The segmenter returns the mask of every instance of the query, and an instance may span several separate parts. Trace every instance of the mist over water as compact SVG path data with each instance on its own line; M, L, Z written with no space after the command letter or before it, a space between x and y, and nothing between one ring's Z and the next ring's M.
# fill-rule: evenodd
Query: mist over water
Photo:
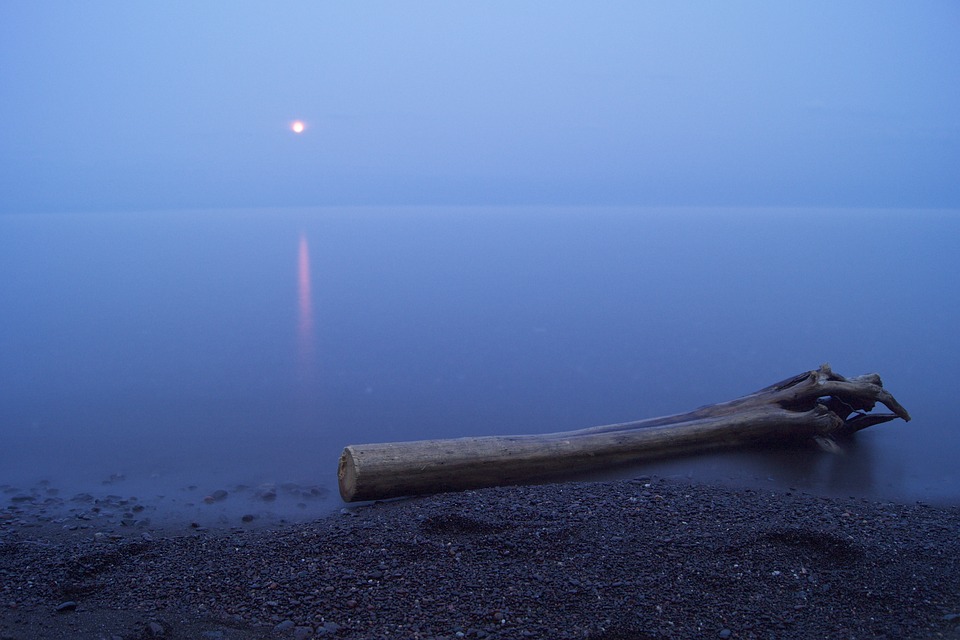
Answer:
M64 215L42 214L0 216L0 435L0 485L21 488L46 480L67 496L84 490L172 498L185 504L216 489L290 483L314 496L271 505L290 517L313 517L342 506L336 491L336 458L346 444L472 435L551 432L675 413L736 397L827 362L847 377L875 371L915 418L866 429L844 456L808 451L716 454L623 470L613 475L680 474L694 479L888 499L960 503L960 478L955 470L960 440L951 407L960 378L960 299L957 295L959 217L948 212L819 210L470 208L327 208Z
M93 3L0 3L0 519L14 521L18 504L42 516L49 505L88 508L96 496L125 516L133 495L183 520L311 518L342 507L336 488L336 460L344 444L471 435L552 432L676 413L737 397L828 362L843 376L877 371L914 418L866 429L842 457L813 451L740 452L695 457L592 476L683 475L698 481L959 504L958 437L950 404L960 381L956 239L960 230L959 5L854 2L614 3L601 12L575 2L540 5L493 0L481 3L289 3L170 2L156 7L109 1Z

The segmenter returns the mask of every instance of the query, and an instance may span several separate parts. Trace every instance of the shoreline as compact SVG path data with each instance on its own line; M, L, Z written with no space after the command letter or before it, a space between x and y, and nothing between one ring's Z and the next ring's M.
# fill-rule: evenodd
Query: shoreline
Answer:
M234 528L259 529L309 521L331 515L331 491L322 485L290 482L269 482L256 485L208 483L169 487L161 491L144 490L144 486L130 486L125 477L116 475L94 487L88 486L78 492L65 492L55 484L44 480L23 487L8 484L0 485L0 497L6 504L0 511L0 542L6 530L34 528L37 536L51 538L70 537L71 532L127 537L148 533L152 535L184 535L197 531L227 531Z
M795 492L697 484L682 480L643 477L631 480L497 488L368 504L312 521L251 528L136 531L123 534L0 524L0 638L225 638L589 638L593 639L695 637L716 638L903 637L960 638L960 508L834 498Z

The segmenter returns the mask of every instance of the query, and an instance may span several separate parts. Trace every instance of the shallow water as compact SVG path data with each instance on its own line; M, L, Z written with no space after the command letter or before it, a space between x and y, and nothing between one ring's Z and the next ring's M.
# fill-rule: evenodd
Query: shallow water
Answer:
M454 436L549 432L662 415L733 398L828 361L844 376L876 371L915 419L869 428L843 456L811 452L743 453L694 458L622 471L617 475L658 474L878 498L960 503L960 478L955 470L960 440L949 403L960 380L960 299L957 295L959 217L948 212L768 210L530 209L425 209L408 208L174 212L0 216L0 435L0 482L12 492L45 480L66 496L83 490L158 497L201 510L203 497L216 489L271 484L301 487L311 496L259 505L291 517L312 517L342 506L336 491L336 459L345 444Z

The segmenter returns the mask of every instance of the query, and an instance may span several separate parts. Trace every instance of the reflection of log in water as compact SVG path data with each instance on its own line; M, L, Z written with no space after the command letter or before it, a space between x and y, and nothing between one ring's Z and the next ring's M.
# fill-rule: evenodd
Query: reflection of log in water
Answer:
M741 398L705 407L683 414L545 435L495 436L347 446L341 455L338 472L340 492L345 501L366 500L503 485L523 484L555 480L574 473L602 470L617 465L772 442L815 441L827 450L859 430L900 417L909 421L910 415L883 386L877 373L847 379L833 372L827 364L818 370L803 373ZM893 413L869 413L879 401Z
M301 231L299 239L298 260L298 274L297 278L298 290L298 358L301 378L308 377L313 368L314 334L313 309L311 285L309 248L305 234Z

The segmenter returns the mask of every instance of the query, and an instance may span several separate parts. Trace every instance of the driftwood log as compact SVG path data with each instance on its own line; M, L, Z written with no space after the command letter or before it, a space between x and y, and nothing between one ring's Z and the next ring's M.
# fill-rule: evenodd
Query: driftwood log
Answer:
M845 379L825 364L817 370L806 372L732 401L704 406L688 413L571 431L536 435L474 437L346 446L340 458L338 472L340 494L345 501L359 501L505 485L528 484L557 480L567 475L644 461L759 444L813 441L828 449L859 430L898 418L909 421L909 414L882 385L879 374L869 374ZM879 401L892 413L869 413Z

